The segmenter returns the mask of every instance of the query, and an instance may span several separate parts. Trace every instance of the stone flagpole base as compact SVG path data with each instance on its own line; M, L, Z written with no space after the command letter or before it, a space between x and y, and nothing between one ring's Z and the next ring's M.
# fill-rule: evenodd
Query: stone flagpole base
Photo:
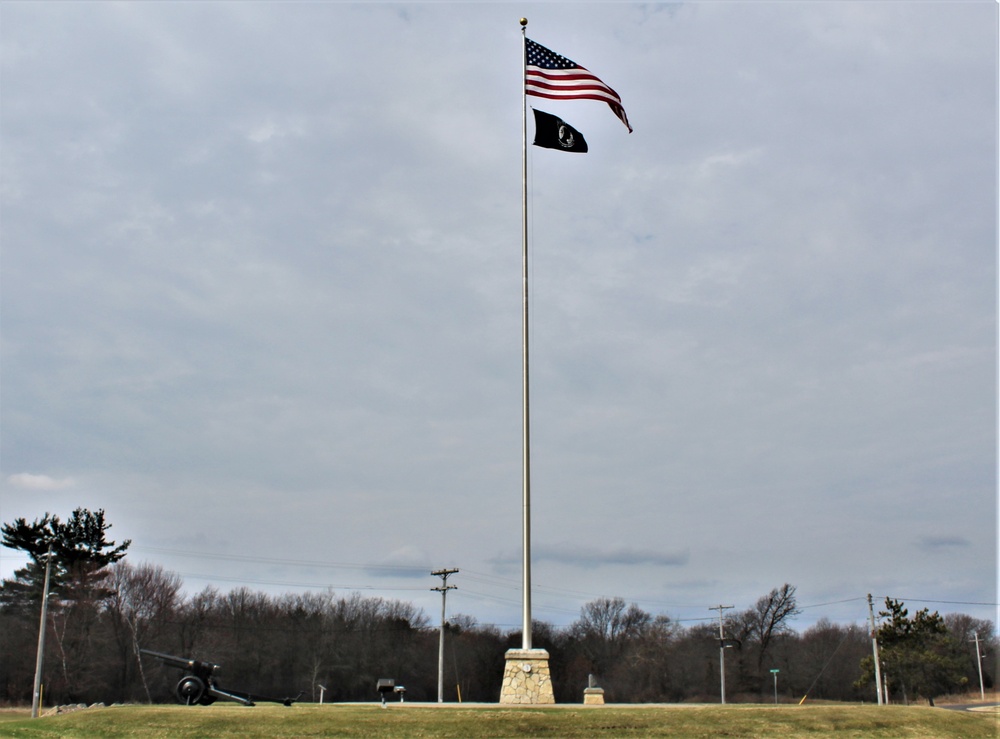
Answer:
M500 699L500 704L555 704L548 661L550 656L545 649L509 649L505 655L505 667Z

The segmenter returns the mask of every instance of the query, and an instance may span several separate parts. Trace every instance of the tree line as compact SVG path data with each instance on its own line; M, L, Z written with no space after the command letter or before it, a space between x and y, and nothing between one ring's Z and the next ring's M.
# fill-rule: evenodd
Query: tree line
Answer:
M406 687L406 700L432 701L437 699L438 631L422 610L404 601L328 591L272 596L242 587L223 592L211 586L185 597L180 576L155 565L124 560L129 543L108 542L104 513L77 509L67 521L48 515L30 524L23 519L2 526L3 545L27 552L29 563L0 585L0 702L22 704L31 701L45 563L51 562L44 679L45 703L168 702L182 673L142 654L144 649L222 664L219 681L224 687L265 695L301 697L332 702L377 700L376 680L387 677ZM533 646L548 649L556 701L579 703L590 676L604 689L606 702L718 702L720 698L720 649L724 650L726 702L773 700L773 672L777 669L779 700L820 700L875 701L872 641L867 627L821 621L799 633L791 625L799 610L795 587L786 583L724 619L725 642L720 644L717 620L686 625L664 614L654 615L617 597L595 599L582 607L579 618L567 627L533 622ZM878 630L882 673L892 701L908 701L979 688L979 671L971 641L977 633L983 653L997 654L993 623L960 614L941 615L923 609L911 617L904 604L887 598ZM521 635L458 613L446 624L445 701L498 701L506 649L521 647ZM991 689L995 675L984 662L984 683Z

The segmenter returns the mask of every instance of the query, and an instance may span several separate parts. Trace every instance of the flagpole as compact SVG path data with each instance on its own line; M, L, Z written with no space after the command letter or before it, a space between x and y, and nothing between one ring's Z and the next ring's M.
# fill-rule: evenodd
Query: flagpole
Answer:
M522 276L522 381L523 385L522 512L522 594L522 649L508 649L505 655L505 669L500 694L500 704L554 704L555 700L546 650L532 648L531 599L530 495L529 355L529 299L527 159L527 92L526 81L528 48L526 34L527 19L521 17L522 37Z
M522 297L522 383L523 389L522 468L522 601L523 605L522 622L522 650L532 649L531 618L530 479L529 373L528 250L527 141L527 96L525 84L526 60L526 18L520 18L522 32L522 260L523 264Z
M531 94L549 98L578 99L596 98L607 101L615 115L629 126L618 95L602 81L583 68L532 41L529 47L526 35L527 19L522 17L520 21L522 32L522 355L523 414L522 419L522 649L507 649L500 698L500 704L555 704L547 649L532 647L531 598L530 453L529 391L529 343L528 162L527 99L529 92L529 73ZM560 121L560 130L556 137L559 148L570 151L587 151L581 136L577 146L575 130ZM536 120L536 145L546 146L540 139ZM568 78L560 73L571 68L573 72Z

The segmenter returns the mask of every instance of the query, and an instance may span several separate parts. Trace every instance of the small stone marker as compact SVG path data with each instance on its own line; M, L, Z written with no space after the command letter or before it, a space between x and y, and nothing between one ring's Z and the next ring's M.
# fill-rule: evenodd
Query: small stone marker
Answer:
M588 686L584 691L584 705L604 705L604 693L603 689L597 686L594 676L591 673L588 677Z

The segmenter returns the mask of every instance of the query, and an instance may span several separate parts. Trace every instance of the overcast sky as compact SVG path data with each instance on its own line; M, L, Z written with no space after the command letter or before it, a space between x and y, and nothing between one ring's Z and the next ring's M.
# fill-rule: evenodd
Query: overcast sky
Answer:
M457 566L447 610L515 630L520 626L521 484L521 35L518 18L528 16L528 37L590 69L621 94L634 134L602 102L529 99L529 105L563 117L588 138L589 154L530 150L533 617L568 625L586 601L612 595L679 619L714 618L713 604L744 608L785 581L798 587L800 629L823 616L846 623L867 617L866 594L994 620L997 600L997 3L827 2L646 4L217 2L75 3L35 1L0 4L0 175L2 179L2 521L104 508L116 541L133 540L128 558L181 573L187 593L244 586L273 593L331 588L415 602L434 619L441 602L431 570ZM0 573L7 578L25 557L3 548Z

